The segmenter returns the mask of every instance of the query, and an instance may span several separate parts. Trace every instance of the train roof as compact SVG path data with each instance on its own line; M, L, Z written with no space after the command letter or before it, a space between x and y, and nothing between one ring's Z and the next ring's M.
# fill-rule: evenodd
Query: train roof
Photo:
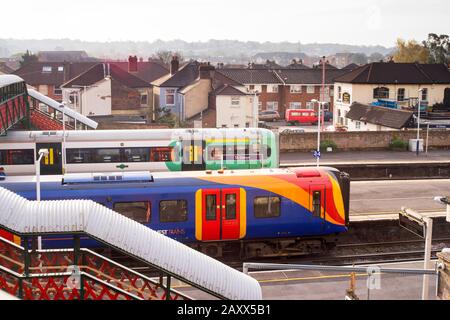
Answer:
M224 136L228 138L233 137L238 137L256 135L273 135L273 132L267 129L261 128L202 128L197 129L148 129L126 130L97 130L93 131L79 130L66 130L66 141L93 141L130 140L165 140L187 138L193 134L195 138L205 135L212 136L217 133L217 138ZM62 141L63 135L63 131L12 131L6 136L0 138L0 142L26 141L30 142L38 140L40 141L57 140Z
M17 83L24 82L24 79L23 79L18 76L14 75L9 75L9 74L7 75L0 75L0 88L3 87L7 86L11 84Z
M329 167L296 167L293 168L253 169L227 170L186 171L182 172L124 172L102 173L81 173L61 175L55 175L41 176L40 181L43 187L53 185L71 185L71 187L101 184L103 188L120 188L124 187L124 183L128 183L126 187L141 187L145 186L149 187L170 186L192 186L194 182L199 185L208 184L213 180L220 183L221 179L225 180L231 177L236 177L238 182L240 177L244 178L266 176L294 175L298 178L321 178L329 172L337 172L337 169ZM34 188L36 181L36 176L6 176L4 181L0 181L0 186L13 186L29 188Z

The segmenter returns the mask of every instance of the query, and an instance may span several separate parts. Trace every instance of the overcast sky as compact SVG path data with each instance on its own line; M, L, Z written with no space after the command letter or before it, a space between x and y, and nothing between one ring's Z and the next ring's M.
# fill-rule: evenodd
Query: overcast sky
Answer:
M285 41L307 43L337 43L393 46L397 38L424 40L429 32L450 34L450 0L444 0L191 0L26 0L16 1L4 0L1 5L0 38L38 39L51 38L65 38L97 41L130 40L144 41L181 39L188 41L205 41L211 39L225 39L281 42Z

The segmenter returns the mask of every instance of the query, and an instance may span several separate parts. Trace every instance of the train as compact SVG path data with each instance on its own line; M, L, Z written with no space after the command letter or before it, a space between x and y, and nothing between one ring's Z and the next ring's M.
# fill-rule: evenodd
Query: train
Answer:
M13 131L0 138L0 165L8 175L35 175L35 159L40 148L49 150L40 165L41 175L58 175L66 173L132 171L186 171L228 169L276 168L279 164L278 138L272 131L260 128L219 128L215 129L165 129L73 131Z
M212 170L180 172L133 172L74 174L59 176L50 175L41 177L41 200L78 199L90 199L176 240L214 257L270 257L282 255L299 255L322 252L333 246L339 233L347 232L349 220L350 179L348 174L331 167L300 167L280 169ZM0 185L30 200L36 199L36 186L35 177L15 176L5 176ZM48 236L43 239L43 248L57 248L74 246L70 238ZM99 245L94 240L82 239L82 246L92 248Z

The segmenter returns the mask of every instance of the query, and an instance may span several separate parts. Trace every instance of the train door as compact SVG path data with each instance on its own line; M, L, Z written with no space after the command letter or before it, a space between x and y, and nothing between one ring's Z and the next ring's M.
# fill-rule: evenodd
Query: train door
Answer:
M310 188L310 210L313 216L314 217L321 218L322 220L322 225L325 226L326 217L325 204L326 195L325 192L325 185L311 185Z
M203 156L205 147L205 140L197 140L193 138L191 139L183 140L182 145L182 171L200 171L206 169L206 164Z
M240 231L240 193L239 189L216 189L214 190L203 190L202 195L202 240L206 241L223 240L235 240L239 239Z
M40 165L41 175L57 175L62 174L62 152L61 143L36 143L36 158L40 157L38 153L40 149L48 149L49 152L48 155L43 157Z

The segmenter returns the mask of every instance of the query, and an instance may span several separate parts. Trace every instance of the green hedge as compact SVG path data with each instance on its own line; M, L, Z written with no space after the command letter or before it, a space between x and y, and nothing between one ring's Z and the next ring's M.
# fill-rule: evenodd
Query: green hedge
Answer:
M389 148L391 150L399 150L403 151L408 149L408 142L402 140L396 137L395 136L391 142L390 141Z
M320 144L320 150L322 151L326 151L328 147L330 147L335 151L337 150L337 146L335 142L331 140L322 140Z

